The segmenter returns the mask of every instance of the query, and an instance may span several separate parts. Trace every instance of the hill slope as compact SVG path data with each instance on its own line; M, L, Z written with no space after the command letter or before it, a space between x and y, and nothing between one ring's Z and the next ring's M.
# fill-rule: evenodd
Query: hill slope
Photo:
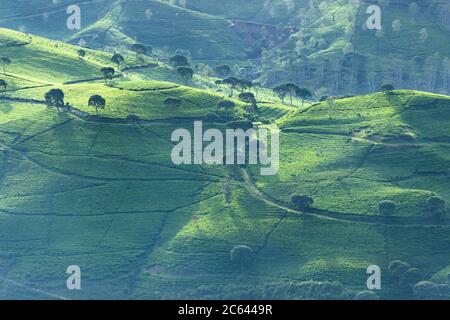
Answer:
M39 83L29 89L27 83L17 83L18 90L3 92L0 97L0 290L1 298L119 298L248 298L353 298L356 293L366 288L366 267L376 263L383 271L382 298L413 298L411 287L399 288L396 279L386 270L390 261L400 259L421 270L425 279L438 276L448 267L450 240L448 216L439 221L423 217L424 202L430 195L439 195L447 200L448 190L449 97L412 91L403 91L337 100L330 110L327 103L295 108L269 103L261 105L261 110L281 126L281 168L278 176L259 178L256 167L230 168L223 166L191 165L175 166L171 160L171 134L175 129L191 128L194 120L203 119L206 126L224 129L225 123L208 122L204 117L215 110L215 104L224 94L166 82L141 80L138 71L130 78L126 75L104 84L101 80L92 80L94 73L108 61L109 54L93 51L83 60L75 56L76 48L33 37L32 43L19 48L6 46L15 57L5 76L6 82L25 81ZM52 88L62 88L67 102L91 116L48 108L43 103L43 93ZM230 252L238 244L253 248L252 264L246 268L230 261ZM79 265L82 271L83 291L66 290L68 265ZM312 209L301 212L288 203L290 195L297 192L311 195L315 201ZM381 217L374 211L378 200L395 199L399 210L391 217ZM94 93L107 97L106 109L94 118L95 109L87 106L87 99ZM24 35L1 29L3 43L18 42ZM166 95L184 100L178 109L172 109L161 102ZM241 117L246 107L237 100L236 117ZM46 56L45 64L38 63L32 56ZM84 80L80 83L66 83L72 80Z

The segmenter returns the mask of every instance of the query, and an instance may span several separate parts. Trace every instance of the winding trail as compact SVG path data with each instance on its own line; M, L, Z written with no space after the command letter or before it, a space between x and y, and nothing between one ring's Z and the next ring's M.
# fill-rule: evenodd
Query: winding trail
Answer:
M312 208L311 208L306 211L302 211L294 209L287 203L273 198L262 191L255 185L250 175L246 169L241 169L243 180L242 184L248 191L253 198L264 202L269 205L280 209L292 214L293 217L310 216L338 221L349 222L356 222L370 224L398 225L407 226L411 225L434 226L450 225L450 221L447 219L442 219L440 224L433 223L432 219L423 217L395 217L373 216L351 214L347 213L342 213Z

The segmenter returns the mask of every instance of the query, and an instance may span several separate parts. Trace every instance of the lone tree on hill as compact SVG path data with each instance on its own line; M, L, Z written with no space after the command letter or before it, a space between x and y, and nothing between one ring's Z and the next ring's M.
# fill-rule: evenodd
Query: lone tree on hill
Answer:
M84 58L86 55L86 51L83 49L79 49L77 52L77 53L80 58Z
M291 198L291 203L298 209L302 211L304 211L308 209L312 206L314 202L312 198L310 196L304 195L293 195Z
M111 61L117 65L117 69L120 70L120 65L125 61L124 57L120 54L114 54L111 59Z
M106 105L106 101L102 96L98 95L94 95L89 98L88 105L89 106L95 107L96 111L97 116L98 114L98 109L105 109Z
M170 107L178 107L182 104L182 100L181 100L177 98L172 98L168 97L170 98L165 99L164 104Z
M388 84L384 84L381 86L381 90L386 94L390 94L394 90L394 86L392 84L386 83Z
M5 57L1 57L0 60L1 63L3 67L4 74L6 77L6 70L7 66L9 66L12 62L9 58Z
M177 72L182 78L185 82L186 86L193 77L194 73L194 72L192 68L183 66L177 68Z
M226 100L222 100L218 102L217 105L218 110L223 109L227 110L234 109L235 107L235 103L231 101Z
M250 104L254 107L256 107L257 102L255 97L253 93L249 92L244 92L240 94L239 94L238 98L243 101Z
M64 107L64 94L62 90L60 89L50 89L45 95L45 101L48 107L56 107L59 112L60 108Z
M395 202L388 200L383 200L378 203L378 211L380 215L389 216L394 214L396 209L396 205Z
M226 100L222 100L217 103L217 111L223 115L221 116L230 117L231 117L234 111L235 107L235 103L231 101Z
M103 74L105 82L105 84L107 84L107 80L112 80L114 78L115 72L114 68L109 67L105 67L100 70Z
M0 79L0 89L1 87L3 92L4 91L6 90L8 85L6 81L2 79Z
M174 55L169 61L171 65L175 68L181 67L184 66L186 67L190 65L189 64L188 61L186 57L181 55Z
M254 254L253 250L248 246L244 245L237 245L231 250L230 255L231 261L238 264L240 266L241 270L242 271L245 267L249 267L251 264L253 260Z
M239 79L235 77L229 77L221 81L221 84L227 85L229 87L230 91L230 97L233 97L233 90L239 88L240 79Z

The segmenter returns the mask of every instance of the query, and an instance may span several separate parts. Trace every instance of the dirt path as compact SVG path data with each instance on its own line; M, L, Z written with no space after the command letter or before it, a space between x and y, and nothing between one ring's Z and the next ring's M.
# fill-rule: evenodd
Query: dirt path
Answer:
M442 220L442 224L437 224L431 223L430 219L422 217L392 217L374 216L360 215L345 213L341 213L311 208L307 211L302 211L291 208L289 204L271 197L257 188L246 169L241 169L243 180L243 185L249 192L252 197L258 200L262 201L271 206L273 206L285 211L293 216L301 216L305 215L339 221L350 222L355 222L371 224L400 225L406 226L411 225L438 226L450 224L450 220Z

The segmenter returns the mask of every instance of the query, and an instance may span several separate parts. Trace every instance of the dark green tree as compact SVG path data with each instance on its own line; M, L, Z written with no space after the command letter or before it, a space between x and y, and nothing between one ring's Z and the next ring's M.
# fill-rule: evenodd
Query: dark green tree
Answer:
M243 101L250 104L254 107L256 107L256 103L257 103L256 99L253 93L249 92L244 92L239 94L238 98Z
M89 98L88 105L89 106L95 107L96 111L97 116L98 114L98 109L105 109L106 105L106 99L99 95L94 95Z
M289 88L285 85L287 84L283 84L277 86L272 89L275 94L280 98L283 104L284 104L284 101L289 92Z
M296 93L297 96L302 99L302 106L304 105L304 101L307 99L311 98L313 96L311 92L308 89L304 88L300 88Z
M230 89L230 97L234 96L233 95L233 90L239 88L240 79L239 79L235 77L229 77L223 80L222 79L222 84L227 85Z
M45 95L45 101L48 107L56 107L58 111L59 110L64 107L64 94L62 90L60 89L50 89Z
M381 90L386 94L390 94L394 90L394 86L392 84L386 83L388 84L384 84L381 86Z
M177 72L185 82L186 86L193 77L194 73L194 72L192 68L183 66L177 68Z
M169 61L171 65L175 68L182 67L182 66L186 67L190 65L189 64L188 61L186 57L181 55L176 55L172 57L171 57Z
M3 91L6 90L8 85L6 81L2 79L0 79L0 89L1 87Z
M1 56L0 61L3 67L4 74L6 77L6 70L7 66L11 65L12 61L8 58L6 57L2 57Z
M314 202L313 200L310 196L304 195L293 195L291 198L291 202L295 207L297 209L303 211L308 210L312 206Z
M77 53L80 58L84 58L86 55L86 51L83 49L79 49L77 52Z
M111 61L117 65L117 69L120 70L120 65L125 61L124 57L120 54L114 54L111 59Z
M114 78L115 72L114 68L109 67L105 67L100 70L103 74L104 80L106 85L108 80L112 80Z

